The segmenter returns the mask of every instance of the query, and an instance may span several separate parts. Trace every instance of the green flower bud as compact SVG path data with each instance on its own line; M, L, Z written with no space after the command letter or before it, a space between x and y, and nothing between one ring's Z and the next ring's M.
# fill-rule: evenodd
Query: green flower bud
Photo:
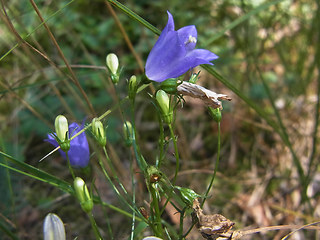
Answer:
M131 98L132 102L135 98L137 90L137 79L135 75L134 75L129 79L128 88L128 94L130 100Z
M214 120L214 121L218 123L221 122L222 117L221 110L218 108L215 109L211 107L208 107L209 113Z
M50 213L45 217L45 219L43 225L43 230L44 240L57 240L57 239L61 240L65 240L66 238L65 230L64 225L62 221L56 214Z
M106 60L106 64L110 72L110 73L115 74L117 74L118 69L119 65L119 61L117 55L113 54L115 53L111 53L107 55Z
M167 93L171 94L175 94L177 91L177 87L181 82L182 81L177 81L177 79L175 78L171 78L166 80L162 82L161 81L160 89L164 90Z
M192 207L193 203L193 201L197 198L202 196L198 194L191 189L182 187L175 186L176 189L178 189L181 195L182 200L188 205L186 206Z
M158 90L156 94L156 99L161 110L163 121L168 124L169 124L172 122L173 118L172 110L170 108L170 100L166 92L162 90Z
M119 75L120 75L118 70L119 66L119 61L117 55L113 54L115 53L111 53L107 55L106 60L106 64L110 74L111 79L114 84L117 84L119 81Z
M58 115L55 120L55 128L56 134L58 138L61 142L68 140L68 122L65 116L61 115Z
M95 137L99 144L103 147L106 145L106 137L104 127L101 121L96 118L95 117L92 121L92 130Z
M78 199L83 210L87 213L91 212L91 211L93 207L93 201L90 195L87 187L85 183L80 177L76 177L74 180L74 187L76 195Z
M125 140L125 142L127 146L131 146L133 141L133 131L132 124L128 121L126 121L123 125L123 132Z

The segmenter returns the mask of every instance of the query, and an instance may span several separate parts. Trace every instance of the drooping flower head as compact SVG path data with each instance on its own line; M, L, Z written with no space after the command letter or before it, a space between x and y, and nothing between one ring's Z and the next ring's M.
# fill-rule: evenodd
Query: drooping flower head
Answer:
M201 64L208 64L213 65L210 61L218 58L218 56L208 50L202 49L195 49L197 38L197 31L194 25L184 27L176 31L174 29L174 21L172 16L168 10L168 21L159 38L150 53L147 59L145 69L146 76L151 80L158 82L161 82L170 78L175 78L180 76L189 70Z
M70 141L70 148L68 152L68 156L70 161L70 164L74 167L85 167L88 165L89 161L90 154L89 151L89 147L85 132L84 132L79 135ZM83 125L81 126L76 123L73 123L69 125L69 132L70 138L76 134L83 129ZM59 146L58 142L49 134L48 135L48 139L44 139L51 144L55 147ZM66 159L66 155L65 152L60 149L59 150L59 151L62 156L62 157Z

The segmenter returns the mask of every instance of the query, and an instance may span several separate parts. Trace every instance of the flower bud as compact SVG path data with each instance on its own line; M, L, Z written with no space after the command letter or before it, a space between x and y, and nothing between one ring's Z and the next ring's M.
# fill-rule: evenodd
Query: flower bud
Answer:
M125 142L127 146L131 146L133 141L133 133L132 124L128 121L126 121L123 125L123 132L125 140Z
M58 239L61 240L65 240L66 238L65 229L62 221L56 214L50 213L45 217L45 219L43 225L43 230L44 240L54 240Z
M101 121L96 118L95 117L92 121L92 130L95 137L99 144L103 147L106 145L106 137L104 127Z
M145 237L141 240L163 240L163 239L153 236L148 236L146 237Z
M133 101L135 98L135 97L137 90L137 79L135 75L134 75L129 79L128 88L128 93L129 99Z
M173 118L172 112L170 108L170 100L166 92L162 90L158 90L156 94L156 99L161 110L163 121L168 124L169 124L172 122Z
M87 187L85 183L80 177L76 177L74 180L74 187L76 195L78 199L83 210L87 213L91 212L91 211L93 207L93 201L90 195Z
M69 130L68 122L65 116L61 115L58 115L55 120L56 142L57 141L62 151L66 152L70 149Z
M221 110L218 108L215 109L211 107L208 107L209 113L214 120L214 121L218 123L221 122L222 116L221 114Z
M106 60L106 64L110 72L110 73L115 74L117 73L119 65L118 56L113 53L111 53L107 55Z
M175 186L175 188L179 190L182 200L188 205L186 206L192 207L193 203L196 198L200 197L202 196L198 194L191 189L182 187Z
M106 64L110 74L111 79L114 84L117 84L119 81L119 70L118 72L119 65L119 61L117 55L113 54L115 53L111 53L107 55L106 60Z
M180 81L178 82L176 78L170 78L166 80L162 82L161 81L160 89L164 90L167 93L171 94L175 94L177 91L177 86L182 82Z
M63 141L68 140L68 122L65 116L61 115L58 115L55 120L55 128L56 134L58 138L61 142L65 142Z

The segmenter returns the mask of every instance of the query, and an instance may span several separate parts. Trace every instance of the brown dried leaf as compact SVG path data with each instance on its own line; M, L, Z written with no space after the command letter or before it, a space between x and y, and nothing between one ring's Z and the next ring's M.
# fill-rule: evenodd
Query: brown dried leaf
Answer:
M222 105L220 101L222 100L226 100L231 101L231 98L224 94L218 94L201 86L194 84L189 82L183 81L177 88L178 93L183 95L190 96L194 98L198 98L202 100L205 104L213 108L218 108L222 109Z

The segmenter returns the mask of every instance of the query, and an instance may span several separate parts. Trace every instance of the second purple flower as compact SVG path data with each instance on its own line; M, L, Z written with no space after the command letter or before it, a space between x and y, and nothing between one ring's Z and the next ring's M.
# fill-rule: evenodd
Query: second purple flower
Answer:
M213 65L210 61L218 58L218 56L208 50L202 49L195 49L197 38L197 31L194 25L184 27L176 31L174 29L174 21L172 16L168 10L168 21L159 38L150 53L147 59L145 69L146 76L151 80L158 82L161 82L170 78L175 78L180 76L189 70L201 64L208 64Z
M90 156L89 147L85 132L83 132L72 140L70 142L70 148L68 152L68 156L70 161L70 164L74 167L85 167L88 165ZM76 123L71 123L68 130L69 132L70 138L76 134L83 129L83 125L81 126ZM48 139L44 139L51 144L55 147L59 146L58 142L49 134L48 135ZM59 151L63 158L66 159L66 154L60 148Z

